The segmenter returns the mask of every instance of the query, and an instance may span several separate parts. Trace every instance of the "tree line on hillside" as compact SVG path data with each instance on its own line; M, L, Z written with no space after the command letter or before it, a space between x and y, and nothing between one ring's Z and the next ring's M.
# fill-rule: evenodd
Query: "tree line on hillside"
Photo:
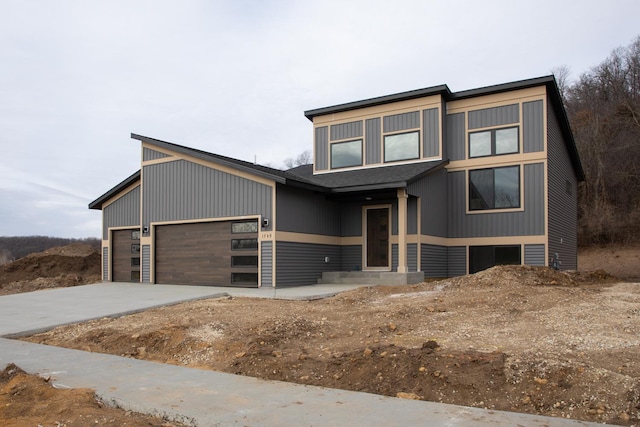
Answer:
M583 74L573 82L568 81L568 68L562 67L555 72L586 177L585 182L581 184L579 192L579 242L582 246L613 243L630 243L640 241L640 36L629 45L616 49L601 63Z
M32 253L40 252L55 247L68 245L74 243L83 243L98 248L101 246L101 241L96 238L72 239L74 238L62 238L43 236L22 236L18 237L0 237L0 265L4 264Z

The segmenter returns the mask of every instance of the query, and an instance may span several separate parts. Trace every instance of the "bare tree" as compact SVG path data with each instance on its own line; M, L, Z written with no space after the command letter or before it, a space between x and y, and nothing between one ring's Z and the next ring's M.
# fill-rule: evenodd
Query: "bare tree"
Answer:
M564 99L587 179L580 192L580 235L582 244L637 241L640 237L640 36L627 47L616 49L600 64L584 74L573 84L566 87Z
M299 166L310 164L312 161L312 155L310 150L306 150L298 155L295 159L293 158L289 158L284 161L286 168L289 169Z

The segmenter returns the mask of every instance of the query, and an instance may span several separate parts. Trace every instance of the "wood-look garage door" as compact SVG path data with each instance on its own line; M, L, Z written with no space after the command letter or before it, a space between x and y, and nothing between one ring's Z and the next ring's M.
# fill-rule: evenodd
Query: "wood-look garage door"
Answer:
M131 229L129 230L113 230L112 235L112 281L117 282L140 282L140 233L138 229Z
M157 226L155 230L155 282L161 284L173 284L256 287L258 282L257 268L258 264L257 221L234 221L197 223Z

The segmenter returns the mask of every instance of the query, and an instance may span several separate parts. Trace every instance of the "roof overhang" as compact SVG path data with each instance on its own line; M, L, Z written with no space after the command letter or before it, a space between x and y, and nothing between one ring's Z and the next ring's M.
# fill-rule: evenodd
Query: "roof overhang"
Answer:
M115 196L123 190L140 181L141 173L140 169L133 174L99 197L95 200L89 204L89 209L102 210L102 205Z
M187 155L193 157L209 162L236 169L247 173L269 179L283 184L287 180L283 177L267 171L258 165L254 165L247 162L218 155L176 144L132 133L131 138L139 141L145 143L181 154Z
M451 92L446 84L437 86L415 90L363 100L305 111L304 115L312 122L314 117L369 107L413 99L440 94L447 97Z

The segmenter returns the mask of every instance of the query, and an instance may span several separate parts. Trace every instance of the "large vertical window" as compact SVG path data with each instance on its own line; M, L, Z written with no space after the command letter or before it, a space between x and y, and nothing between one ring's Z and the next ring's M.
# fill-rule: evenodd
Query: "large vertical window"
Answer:
M355 141L350 141L331 144L331 167L332 169L349 167L362 165L362 140L353 140Z
M420 157L419 136L419 132L402 133L400 134L388 135L384 137L384 162L391 162L405 160L417 159Z
M478 132L469 133L469 158L518 153L519 151L519 127L511 127L509 128L495 129Z
M520 207L520 166L510 166L498 168L474 170L469 170L469 210L507 209Z

